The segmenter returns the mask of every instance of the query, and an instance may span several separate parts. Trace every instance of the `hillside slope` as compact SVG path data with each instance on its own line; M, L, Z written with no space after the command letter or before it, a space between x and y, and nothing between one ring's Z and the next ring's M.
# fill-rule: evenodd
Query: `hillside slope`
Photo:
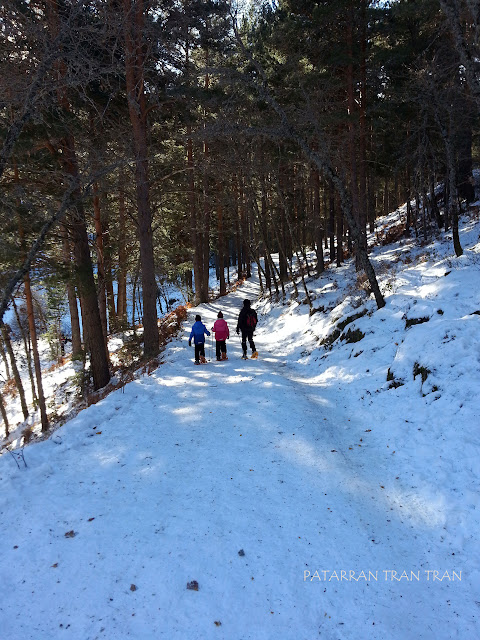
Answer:
M0 541L3 551L0 578L4 588L0 608L0 631L11 640L191 638L237 640L337 638L472 638L478 636L479 550L474 536L479 529L478 467L480 402L475 393L480 376L479 224L465 219L461 233L466 255L453 259L448 237L417 249L411 240L374 250L373 257L388 301L381 311L352 285L356 276L350 263L308 282L319 310L312 315L301 300L255 302L260 321L256 337L260 360L240 361L240 343L233 330L243 298L255 300L260 292L255 278L227 297L192 310L183 334L166 349L163 366L79 414L45 441L25 448L26 469L5 454L0 458ZM194 366L187 340L195 312L211 327L219 309L223 311L232 331L228 362Z

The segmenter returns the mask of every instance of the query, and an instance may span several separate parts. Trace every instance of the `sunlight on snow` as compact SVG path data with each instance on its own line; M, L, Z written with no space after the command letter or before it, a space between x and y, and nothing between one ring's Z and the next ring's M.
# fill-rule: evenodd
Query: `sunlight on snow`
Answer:
M405 492L397 489L391 490L389 489L376 496L377 507L381 503L386 506L387 510L392 509L400 519L408 519L409 524L433 528L445 525L446 519L446 506L444 496L434 498L421 493ZM356 496L361 495L371 497L373 493L377 493L377 487L374 481L366 481L350 474L350 470L344 462L328 461L326 457L319 454L312 445L308 444L305 440L299 438L294 441L282 439L279 448L284 456L298 464L309 467L320 472L334 472L342 476L340 485L345 492ZM380 510L384 512L384 506Z
M400 520L408 519L409 523L418 526L433 528L445 525L446 519L446 502L443 494L436 497L427 495L427 489L423 492L404 491L392 487L386 488L379 493L375 481L370 478L368 481L353 476L342 480L342 485L352 494L360 494L370 498L374 492L376 502L382 504L381 511L393 510Z
M191 406L187 406L178 408L171 408L171 413L178 418L180 423L184 423L191 422L199 417L199 413L198 408L193 403Z
M316 469L319 471L330 471L334 468L331 463L327 461L325 457L318 454L313 446L309 444L304 440L299 438L293 442L284 438L280 442L279 448L286 457L302 465L308 466Z
M157 378L158 383L164 386L171 387L182 386L187 384L191 384L191 379L185 376L173 376L166 378Z

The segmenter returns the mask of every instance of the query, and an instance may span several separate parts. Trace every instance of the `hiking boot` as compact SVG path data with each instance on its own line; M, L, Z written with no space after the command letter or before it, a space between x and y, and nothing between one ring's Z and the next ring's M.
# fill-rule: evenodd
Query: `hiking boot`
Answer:
M222 354L221 359L224 360L228 360L227 355L225 352L222 352Z
M244 354L240 357L244 360L247 360L248 358L246 354Z
M200 362L201 364L205 364L207 361L205 357L203 356L200 357Z
M258 352L256 351L254 351L251 356L252 359L257 359L258 357Z
M200 361L199 360L195 360L194 364L196 365L200 365Z

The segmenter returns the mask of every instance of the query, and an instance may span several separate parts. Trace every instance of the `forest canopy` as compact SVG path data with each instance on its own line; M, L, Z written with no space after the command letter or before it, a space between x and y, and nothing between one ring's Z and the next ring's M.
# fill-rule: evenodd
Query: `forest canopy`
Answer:
M355 256L357 269L363 273L379 308L385 303L368 256L367 233L375 229L375 219L407 201L407 213L401 232L425 241L440 229L451 229L456 255L463 253L457 229L462 206L474 199L472 172L478 157L480 81L478 7L467 0L399 0L390 4L365 0L259 2L242 8L227 0L53 0L39 1L11 0L0 8L0 223L2 229L0 283L3 342L9 339L4 314L16 301L25 306L30 340L48 327L34 293L48 290L51 300L62 298L69 313L73 356L88 357L94 389L104 387L111 375L106 336L141 324L144 359L157 356L160 346L158 319L173 303L164 287L172 283L187 302L208 302L210 269L215 267L221 296L234 279L249 277L252 264L257 264L263 295L281 296L286 282L291 280L311 305L305 278ZM36 373L41 397L41 372Z

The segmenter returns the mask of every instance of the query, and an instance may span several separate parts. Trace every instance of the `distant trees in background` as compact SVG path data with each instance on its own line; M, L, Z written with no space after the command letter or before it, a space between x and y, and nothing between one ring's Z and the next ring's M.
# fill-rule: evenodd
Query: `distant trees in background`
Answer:
M478 156L480 88L478 7L467 0L401 0L380 5L366 0L313 1L303 0L256 3L249 13L239 13L230 0L39 0L12 0L0 7L0 131L1 317L15 298L30 319L23 328L32 364L32 385L45 430L48 423L38 367L37 329L45 330L33 293L48 286L60 289L69 312L73 355L81 359L88 353L94 389L103 387L111 376L106 337L112 332L142 324L145 358L155 357L159 349L157 317L170 300L162 300L162 283L173 282L192 303L208 301L210 266L215 265L221 294L225 294L234 269L238 278L249 277L252 263L257 265L264 295L283 295L286 281L311 305L306 279L355 255L358 270L365 270L379 307L384 301L368 258L367 231L374 231L376 218L407 202L404 232L426 240L438 229L452 229L455 253L462 253L457 224L462 206L475 198L471 171ZM8 327L2 326L2 352L13 376L7 355Z

